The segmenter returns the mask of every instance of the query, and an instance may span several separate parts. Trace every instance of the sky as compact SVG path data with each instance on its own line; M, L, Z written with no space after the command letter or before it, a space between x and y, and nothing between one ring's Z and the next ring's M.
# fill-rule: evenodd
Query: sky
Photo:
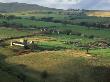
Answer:
M0 0L0 2L14 2L27 3L32 4L30 3L34 4L37 4L43 6L54 8L63 9L73 8L74 9L88 9L103 10L110 10L110 0Z

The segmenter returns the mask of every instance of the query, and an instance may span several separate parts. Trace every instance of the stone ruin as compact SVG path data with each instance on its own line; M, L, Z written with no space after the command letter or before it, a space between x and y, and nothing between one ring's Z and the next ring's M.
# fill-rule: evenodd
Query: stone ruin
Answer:
M110 42L108 41L102 40L98 40L100 41L91 42L89 43L85 45L85 44L82 44L81 41L65 41L64 44L72 45L82 48L87 47L85 46L87 45L91 48L110 48Z
M92 43L90 43L90 47L93 48L109 48L110 47L110 43L107 41L96 41Z

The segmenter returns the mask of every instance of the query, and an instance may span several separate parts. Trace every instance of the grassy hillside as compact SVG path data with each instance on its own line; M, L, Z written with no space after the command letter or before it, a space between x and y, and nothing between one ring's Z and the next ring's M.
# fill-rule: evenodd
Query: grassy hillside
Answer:
M53 9L45 7L43 7L38 5L32 4L20 3L14 2L16 3L0 3L0 12L13 12L26 11L39 10L53 10Z
M110 69L106 67L109 63L109 59L106 60L108 60L106 63L105 60L101 60L91 56L85 52L77 50L70 50L52 51L34 52L31 53L18 56L9 48L1 48L0 51L0 53L3 53L0 56L4 56L6 57L4 61L7 66L6 65L4 69L9 69L4 71L8 71L11 74L15 76L20 76L25 75L23 77L24 82L46 82L44 81L49 82L75 82L73 81L80 82L99 82L97 81L107 82L109 79L109 72L108 72ZM10 56L9 54L6 54L10 52ZM5 52L3 51L8 50ZM1 68L3 66L2 64ZM20 77L18 78L22 79ZM106 69L107 71L105 71ZM103 72L100 72L101 71Z

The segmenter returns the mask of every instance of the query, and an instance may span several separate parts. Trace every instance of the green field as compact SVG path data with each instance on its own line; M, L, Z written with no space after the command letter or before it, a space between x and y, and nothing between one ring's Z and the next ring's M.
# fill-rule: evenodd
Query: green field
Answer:
M27 35L29 34L28 30L26 33L26 31L22 31L10 28L1 27L0 30L0 39L6 38L15 37Z
M6 20L2 19L4 20L1 19L0 21L2 22L5 21L10 23L11 24L15 23L19 25L20 24L21 24L25 27L27 28L31 28L33 26L37 28L42 27L46 27L52 29L53 28L59 30L64 30L69 29L73 31L79 32L86 35L93 35L97 37L104 38L110 38L109 33L110 29L104 29L98 30L94 28L90 28L88 29L87 27L83 26L75 25L71 25L67 24L66 27L64 24L60 23L47 22L41 21L34 21L27 19L20 19Z

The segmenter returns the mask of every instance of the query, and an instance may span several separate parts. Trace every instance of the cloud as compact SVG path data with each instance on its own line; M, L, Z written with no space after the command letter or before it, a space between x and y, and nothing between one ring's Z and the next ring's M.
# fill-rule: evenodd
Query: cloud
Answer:
M110 10L110 5L109 7L110 3L110 0L0 0L0 2L14 2L27 3L38 4L42 6L50 7L55 8L63 8L64 9L73 8L88 9L106 9Z

